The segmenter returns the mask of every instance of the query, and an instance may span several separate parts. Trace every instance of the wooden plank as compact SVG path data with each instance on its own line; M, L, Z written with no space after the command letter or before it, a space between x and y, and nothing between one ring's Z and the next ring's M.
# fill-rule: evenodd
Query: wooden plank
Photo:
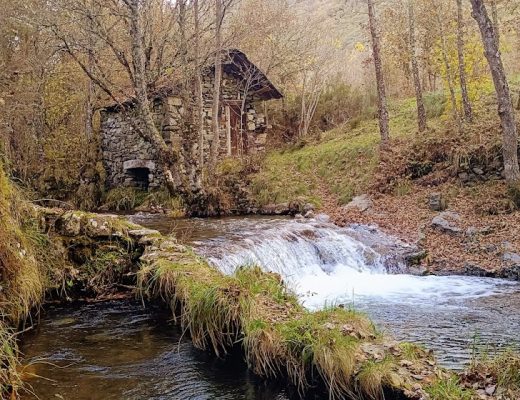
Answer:
M226 117L226 133L227 151L227 155L230 156L232 155L231 140L231 121L230 106L226 105L225 109Z

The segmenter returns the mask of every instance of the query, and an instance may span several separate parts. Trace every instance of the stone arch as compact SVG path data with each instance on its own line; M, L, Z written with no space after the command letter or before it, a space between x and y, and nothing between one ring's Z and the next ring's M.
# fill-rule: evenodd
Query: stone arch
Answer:
M151 182L153 179L153 173L157 167L154 162L150 160L128 160L123 163L123 168L125 175L125 186L135 187L144 190L148 190Z

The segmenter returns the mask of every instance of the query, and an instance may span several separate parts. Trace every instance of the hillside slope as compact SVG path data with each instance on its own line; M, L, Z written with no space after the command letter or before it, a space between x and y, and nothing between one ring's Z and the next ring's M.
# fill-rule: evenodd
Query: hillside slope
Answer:
M379 134L376 120L357 121L322 134L320 140L267 154L260 171L252 177L252 196L259 205L295 201L310 201L340 224L359 223L378 224L382 228L410 242L417 242L428 252L421 264L425 272L459 272L482 275L502 275L519 280L520 262L520 212L508 195L502 176L501 134L494 97L489 86L485 94L474 105L477 118L473 124L464 126L462 133L448 116L442 96L429 95L426 100L429 118L429 130L419 136L415 123L415 101L407 100L391 105L391 128L392 142L389 150L382 153L379 149ZM431 221L446 209L455 213L454 231L446 230ZM361 211L356 207L346 206L355 196L369 194L369 204L363 206ZM440 199L442 204L438 207L431 204Z

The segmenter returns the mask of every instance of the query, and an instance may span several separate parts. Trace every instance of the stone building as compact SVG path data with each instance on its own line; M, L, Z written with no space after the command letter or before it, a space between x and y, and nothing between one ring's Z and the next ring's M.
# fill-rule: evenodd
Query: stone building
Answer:
M244 53L238 50L226 50L222 59L222 67L223 73L221 86L220 110L218 115L220 136L219 153L221 157L251 154L264 150L268 125L261 106L264 101L283 98L281 94L260 69L250 62ZM106 184L108 188L127 186L139 187L146 190L159 187L163 182L163 178L158 168L156 152L153 145L142 139L136 128L137 121L133 109L133 102L132 98L124 103L107 107L101 110L101 146L103 161L107 174ZM152 94L155 121L167 143L180 150L183 142L183 132L186 132L186 109L178 90L164 85ZM207 68L203 74L203 131L204 154L208 155L214 136L212 128L214 85L215 77L214 68ZM191 101L196 95L190 93Z

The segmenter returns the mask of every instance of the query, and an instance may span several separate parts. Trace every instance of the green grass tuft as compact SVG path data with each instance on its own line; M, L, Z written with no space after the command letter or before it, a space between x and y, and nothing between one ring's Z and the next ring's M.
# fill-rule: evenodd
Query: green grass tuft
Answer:
M429 394L432 400L472 400L474 397L474 391L463 388L460 384L460 380L456 376L452 376L446 379L438 379L433 383L425 388L427 393Z

